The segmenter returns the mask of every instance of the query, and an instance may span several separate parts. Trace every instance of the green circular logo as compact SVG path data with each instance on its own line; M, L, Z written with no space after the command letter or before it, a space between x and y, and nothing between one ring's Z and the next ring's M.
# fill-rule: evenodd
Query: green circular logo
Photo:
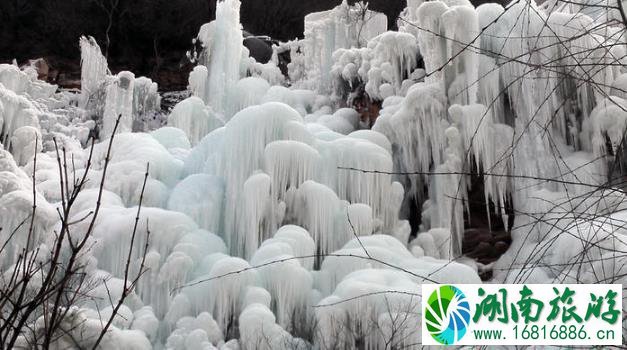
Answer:
M423 320L426 324L427 330L436 341L444 345L452 345L459 341L465 334L470 321L470 310L468 301L464 293L459 288L452 286L446 285L438 288L429 296Z

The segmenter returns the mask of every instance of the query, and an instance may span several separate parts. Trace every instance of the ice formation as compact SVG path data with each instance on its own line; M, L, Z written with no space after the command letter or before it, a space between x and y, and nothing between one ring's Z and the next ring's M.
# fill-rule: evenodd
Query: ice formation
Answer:
M403 84L407 79L412 78L412 74L417 65L418 53L418 48L415 37L409 34L400 32L385 32L371 39L365 48L339 49L333 53L334 64L331 71L336 90L343 88L343 81L347 82L352 86L360 82L364 83L366 92L374 99L381 100L393 95L402 95Z
M309 271L301 265L298 259L287 260L294 257L303 256L313 256L313 248L304 255L297 255L298 250L294 250L284 236L278 236L273 239L266 240L251 259L251 263L255 266L259 266L279 260L286 260L284 263L264 267L259 269L263 287L267 289L274 301L271 305L279 325L289 331L306 328L308 323L307 310L313 283L313 278ZM279 230L276 234L289 232L290 228ZM299 238L304 238L306 243L310 239L308 235Z
M32 214L33 201L39 202L39 209L35 212L34 225L34 237L29 248L32 249L45 240L45 234L55 222L55 213L53 207L38 193L34 199L32 184L27 174L18 167L10 153L4 150L0 150L0 216L3 229L0 233L0 239L4 247L0 265L4 268L13 264L21 253L21 249L26 246L29 226L21 224ZM13 231L16 238L11 240Z
M100 89L102 89L107 77L110 73L107 61L102 53L100 48L96 41L93 37L80 37L81 59L81 100L82 106L86 106L96 99Z
M161 97L158 92L158 85L150 79L145 77L140 77L136 79L135 78L133 96L133 114L134 118L133 131L146 130L161 126L162 125L150 125L151 118L154 118L161 110Z
M367 4L359 3L354 6L350 6L344 0L341 5L329 11L308 14L305 18L305 38L301 44L305 60L305 69L308 79L314 83L310 86L323 92L329 92L330 86L329 72L333 64L332 57L335 50L342 48L349 48L365 46L370 39L386 31L387 27L387 17L383 14L374 12L367 9Z
M363 269L345 277L332 295L320 301L316 310L316 316L320 321L317 337L317 343L321 346L327 346L341 348L350 348L359 338L366 349L374 349L385 348L389 333L372 331L376 329L385 329L382 323L386 320L398 320L391 331L403 333L398 344L400 346L420 343L420 331L410 329L419 322L420 311L417 302L421 298L416 291L419 285L401 273L389 270ZM399 314L408 316L396 318ZM337 326L344 323L347 327Z
M103 118L103 124L101 132L101 138L105 138L110 137L117 122L118 124L118 131L123 132L127 132L132 131L133 119L133 102L135 77L133 73L129 72L121 72L115 77L113 82L107 87L106 92L105 108Z
M446 143L444 131L448 123L445 99L441 87L436 83L418 83L411 87L405 98L394 106L385 106L373 129L385 135L398 149L398 161L401 172L410 171L415 171L427 174L432 164L441 164ZM417 196L422 182L419 177L409 178L410 184L409 191L415 191ZM386 111L391 108L391 112Z
M1 128L0 137L0 142L4 144L7 149L11 149L12 140L15 132L22 127L33 127L39 130L39 125L36 107L25 97L17 94L13 91L0 85L0 103L2 114L0 121Z
M194 97L190 97L176 105L168 118L168 125L178 128L184 131L192 145L196 145L203 137L212 131L224 125L222 118L203 102L200 98Z
M220 328L209 313L204 312L195 317L188 316L182 318L177 321L177 327L168 338L166 344L166 348L174 350L210 349L223 342L223 336Z
M93 345L87 336L97 334L113 311L110 299L121 298L128 256L130 273L137 274L143 261L146 270L116 316L102 346L114 349L237 349L384 348L389 342L410 348L419 343L421 283L481 283L478 271L492 271L491 282L577 283L624 282L624 191L618 182L627 117L624 35L614 28L603 30L593 27L616 13L598 13L576 3L555 8L516 1L507 7L487 3L475 9L467 0L409 1L396 32L387 32L386 16L346 2L330 11L311 14L305 20L305 39L278 45L269 64L255 62L243 46L238 0L217 2L217 20L201 27L198 37L203 48L189 77L190 94L162 118L158 85L129 71L112 75L94 38L81 38L82 72L80 96L37 80L32 67L0 66L0 232L2 283L22 252L48 251L61 224L57 213L63 198L55 148L67 155L77 176L85 175L88 180L69 213L73 238L83 237L98 201L99 213L84 257L84 273L96 284L87 301L78 303L64 322L77 328L71 335L85 348ZM511 247L491 266L463 256L464 233L475 223L471 211L481 207L488 215L488 226L511 230ZM288 78L277 67L277 53L291 51ZM32 239L27 243L28 228L20 226L35 207ZM90 158L89 136L98 136ZM358 99L368 102L367 112L355 105ZM60 337L58 347L68 346L69 337ZM107 174L100 193L100 180L106 168ZM130 240L137 219L137 236Z
M240 0L225 0L216 4L216 19L211 26L201 30L199 37L206 49L205 70L195 71L192 87L196 93L204 93L203 99L217 111L224 112L229 104L228 95L240 78L240 61L242 56L243 38L239 16ZM201 87L204 82L205 87Z
M309 348L308 344L304 340L294 337L276 323L274 314L270 310L267 305L256 303L250 303L240 316L241 328L242 335L240 341L240 346L244 349L261 349L265 350L276 349L281 350L294 349L303 350Z

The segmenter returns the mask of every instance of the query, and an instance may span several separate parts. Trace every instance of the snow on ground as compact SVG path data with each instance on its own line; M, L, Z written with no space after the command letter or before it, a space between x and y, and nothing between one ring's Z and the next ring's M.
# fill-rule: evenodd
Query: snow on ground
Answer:
M56 87L37 80L31 70L0 64L0 244L8 244L0 261L4 273L10 272L24 246L26 231L19 223L29 216L35 198L34 246L49 250L59 220L56 211L62 198L55 148L63 150L77 173L90 179L70 214L76 236L87 230L88 221L78 220L94 213L104 166L108 163L99 216L91 238L85 274L109 284L95 286L91 300L80 303L68 317L74 342L89 347L113 308L104 296L119 295L144 176L149 167L130 270L138 271L142 248L148 243L145 265L149 268L121 309L102 345L105 349L266 349L353 348L358 342L368 349L382 349L391 336L410 346L420 342L420 284L425 283L480 283L476 264L460 257L470 185L468 171L483 171L485 204L490 200L505 225L513 214L512 246L493 266L493 282L576 283L624 283L625 192L602 185L613 172L604 157L620 150L627 121L625 49L619 45L604 51L597 48L599 41L614 43L626 39L608 30L589 30L599 18L564 7L552 12L521 1L506 8L490 3L476 9L466 1L410 1L399 32L386 32L386 16L344 3L331 11L308 15L304 40L285 44L293 53L287 82L273 61L262 66L249 57L242 45L238 0L218 2L218 19L199 30L204 53L189 79L190 93L163 118L156 83L127 71L112 76L98 45L92 38L80 38L83 71L81 93L57 92ZM345 103L360 85L370 97L383 103L373 130L364 130L360 114ZM410 243L409 206L414 200L423 208L420 233ZM592 64L577 66L564 78L557 73L582 60ZM89 166L89 136L97 138ZM618 56L622 65L603 64ZM115 128L111 156L105 157ZM400 314L407 324L391 324ZM583 48L594 54L569 53ZM60 348L68 344L65 337L57 341ZM529 20L516 21L523 11ZM577 77L594 76L580 83ZM149 244L143 233L151 231ZM557 39L574 38L566 44Z

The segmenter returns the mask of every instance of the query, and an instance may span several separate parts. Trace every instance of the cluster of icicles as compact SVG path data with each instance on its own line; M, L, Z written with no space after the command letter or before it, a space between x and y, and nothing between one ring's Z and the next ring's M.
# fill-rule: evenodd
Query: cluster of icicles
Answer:
M102 141L95 146L87 189L80 194L71 216L82 219L94 209L110 136L118 116L123 116L114 141L100 210L86 262L88 276L108 283L91 291L90 298L71 313L72 339L59 338L59 348L78 342L86 348L113 310L109 300L119 298L128 250L146 165L150 164L132 267L138 270L148 229L151 233L146 263L149 269L121 309L103 343L103 348L146 349L267 349L350 348L383 349L388 344L411 347L420 344L420 283L480 283L475 262L459 259L470 170L484 172L485 197L502 211L510 197L515 211L532 214L516 216L512 247L494 266L494 281L523 282L594 282L624 275L624 257L607 258L623 244L621 191L590 192L589 184L599 184L605 176L606 137L616 149L627 124L627 77L621 65L609 64L614 57L625 57L625 46L608 44L626 40L610 27L601 32L590 29L598 19L576 12L551 12L520 1L507 8L488 3L475 9L466 1L409 1L399 32L385 32L384 16L368 13L374 20L354 24L346 3L332 11L308 16L305 40L285 44L294 54L290 68L291 87L286 87L274 60L264 66L251 59L243 47L238 0L226 0L217 4L217 20L202 27L199 36L204 50L190 78L191 97L179 103L169 114L166 126L150 131L141 123L142 115L159 108L156 84L125 71L112 77L95 40L82 38L83 71L81 96L73 97L37 80L28 69L0 66L0 171L0 244L17 228L17 233L0 260L3 274L10 272L27 233L19 225L32 208L32 177L34 172L38 207L35 218L36 245L49 247L59 224L56 209L61 198L56 160L48 142L54 136L73 159L78 175L84 173L89 150L84 149L87 134L97 126L78 112L100 111L104 118L97 124ZM383 100L383 108L372 130L365 130L355 109L339 108L341 99L360 83L371 96ZM424 202L420 232L410 243L409 201ZM588 263L570 264L584 249L584 241L595 241ZM573 63L584 63L560 79L555 71L570 69ZM593 220L582 220L581 207L597 214ZM568 184L532 180L536 178L566 179ZM590 75L583 85L567 80ZM86 231L88 222L82 222L73 231ZM560 37L576 39L559 44ZM420 56L426 67L417 68ZM353 26L363 29L357 37ZM597 48L599 40L609 48Z

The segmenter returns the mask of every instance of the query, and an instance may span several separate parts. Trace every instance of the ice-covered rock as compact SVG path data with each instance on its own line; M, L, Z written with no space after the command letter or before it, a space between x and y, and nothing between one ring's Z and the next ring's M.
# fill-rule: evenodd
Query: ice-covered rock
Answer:
M186 134L191 144L195 145L204 137L212 131L224 125L224 122L221 116L217 114L200 99L196 97L191 97L182 101L175 106L168 118L168 125L183 130Z
M242 310L248 286L258 286L259 282L258 270L252 268L248 262L238 258L215 255L208 260L205 267L208 273L199 279L208 279L206 282L192 285L183 289L183 293L187 295L190 300L192 308L195 312L210 311L222 331L229 337L236 328L238 316Z
M396 32L386 32L372 39L368 44L370 59L370 67L367 73L368 80L366 86L366 91L371 98L381 100L392 95L400 94L403 81L410 76L417 64L418 50L415 37L408 34ZM388 93L386 89L390 90Z
M31 100L24 96L19 95L11 89L7 88L0 82L0 141L6 149L11 149L12 138L17 130L23 127L31 127L38 130L40 127L38 119L38 110Z
M24 165L34 159L36 154L42 151L43 148L42 143L42 137L39 129L31 126L24 126L15 130L11 139L10 145L16 162L20 165Z
M47 236L58 218L52 205L48 203L44 197L35 190L29 177L15 162L11 154L7 151L0 149L0 228L0 244L4 247L0 265L2 271L15 262L19 255L23 254L23 249L28 251L47 241Z
M177 321L177 327L169 336L165 345L167 350L181 350L204 349L214 349L223 339L223 334L221 329L209 313L204 312L195 317L184 317Z
M221 178L210 175L201 174L197 174L188 177L177 184L177 186L173 189L168 201L168 209L186 214L195 220L200 227L209 231L219 233L222 226L223 209L224 201L224 184Z
M292 349L303 350L310 347L304 340L294 337L276 323L274 315L267 306L255 303L250 305L244 310L240 316L241 348L245 350L259 349L266 350L275 350L273 349L284 350Z
M133 103L134 93L135 75L130 72L120 72L108 85L106 89L106 96L102 128L100 135L104 140L112 134L117 123L118 123L117 132L130 132L133 128Z
M161 111L161 97L158 91L158 85L150 79L145 77L140 77L135 79L133 97L133 131L148 131L160 127L160 118L156 118Z
M322 92L329 92L331 87L329 73L333 64L332 57L335 50L342 48L348 48L365 46L369 40L387 30L387 17L383 14L368 10L367 5L361 3L351 6L346 1L330 11L311 13L305 17L305 37L303 47L303 52L305 59L305 70L307 77L311 82L310 87Z
M298 329L305 329L309 320L307 311L309 306L310 295L313 284L313 278L310 272L301 265L297 253L289 243L284 241L280 238L266 240L251 259L252 266L263 266L258 269L261 283L271 294L273 302L271 308L276 316L277 323L287 330L293 332ZM312 255L313 251L308 254Z

